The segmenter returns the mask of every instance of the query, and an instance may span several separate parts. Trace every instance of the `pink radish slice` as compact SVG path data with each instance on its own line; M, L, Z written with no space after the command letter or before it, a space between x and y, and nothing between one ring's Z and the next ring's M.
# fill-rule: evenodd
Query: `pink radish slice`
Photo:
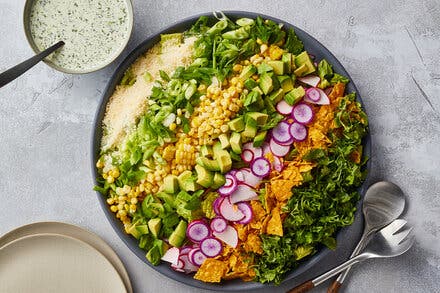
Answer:
M241 182L251 187L255 187L258 186L262 179L252 173L250 168L243 168L238 172L241 172L244 178L245 179Z
M313 119L314 116L313 111L311 106L304 103L298 103L294 108L292 112L292 115L296 122L303 124L305 124L310 123Z
M225 197L218 197L214 200L213 204L213 208L214 212L218 215L220 215L220 212L219 207L224 198Z
M230 196L230 200L232 204L243 201L248 201L257 196L257 193L250 187L246 185L242 184L240 184L235 192Z
M241 154L241 157L244 162L248 163L252 161L254 157L254 153L249 149L244 149Z
M318 102L320 99L320 93L317 88L310 88L306 90L306 94L307 98L314 102Z
M213 219L212 218L210 225L211 230L215 232L222 232L226 229L227 225L227 221L225 219L218 217Z
M197 266L201 266L206 258L207 258L206 255L203 254L200 249L195 249L193 253L188 255L190 260L193 264Z
M294 140L292 136L291 139L289 141L281 143L282 142L276 142L279 144L284 146L288 146L293 145L291 144L295 141ZM290 125L289 128L290 130Z
M299 77L298 80L299 81L305 84L309 85L313 87L317 87L320 81L320 78L317 76L313 75L309 75L304 77Z
M241 220L236 223L240 224L247 224L252 220L253 216L253 212L251 207L249 203L245 202L241 202L237 204L239 209L245 214L245 217Z
M283 166L284 167L282 162L280 158L276 156L274 156L273 159L272 167L277 171L280 172L283 170Z
M287 146L281 145L277 143L272 139L270 141L270 148L272 152L275 156L282 157L286 155L290 150L290 146Z
M179 258L178 263L177 265L171 264L171 268L176 271L181 272L185 272L184 268L183 270L184 266L184 262L180 259Z
M271 165L269 161L265 158L256 158L251 164L251 169L252 173L259 177L265 177L270 174L271 169Z
M214 257L220 254L222 250L222 245L220 241L215 238L211 237L208 237L203 240L200 244L200 248L202 253L206 255L208 257Z
M316 87L317 92L318 90L320 94L320 98L318 101L314 101L309 98L308 98L307 94L304 98L304 101L307 102L314 104L323 105L328 105L330 104L330 100L326 93L321 89L317 88Z
M303 125L299 123L294 122L290 127L290 133L294 139L294 140L298 142L303 141L307 138L308 133L307 128Z
M193 259L193 256L196 251L200 251L200 248L194 248L190 250L187 255L188 255L188 258L191 263L195 265L195 264L192 259Z
M245 215L231 202L230 197L225 197L220 206L219 209L221 216L227 220L232 221L238 221L244 218Z
M175 247L172 247L168 249L162 257L161 260L168 262L176 266L178 265L179 258L180 252L179 248Z
M217 190L220 195L225 196L232 194L236 189L237 187L237 181L235 176L233 175L227 174L225 177L226 183L225 181L225 185L224 185ZM226 185L227 184L229 185Z
M190 253L188 252L193 248L190 246L185 246L181 248L180 251L180 255L186 254Z
M292 112L293 106L289 105L285 100L281 100L276 106L277 111L281 114L285 115L289 115Z
M243 170L238 170L236 173L237 182L239 183L243 183L245 179L245 176L243 172L241 171Z
M248 142L243 145L243 151L246 150L251 150L254 155L253 159L257 158L262 156L263 153L261 147L254 147L252 142Z
M289 132L289 130L290 124L285 121L281 121L272 131L272 137L276 142L280 143L284 143L288 142L292 138Z
M194 272L198 270L198 267L196 266L190 261L189 257L190 256L185 254L185 255L180 256L180 260L184 263L183 270L188 274L192 272Z
M193 242L196 243L200 242L200 241L209 236L210 232L208 225L203 221L199 220L197 220L192 222L188 225L186 233L188 238Z
M228 245L234 248L236 248L238 243L238 235L237 230L233 227L229 225L228 225L224 232L219 233L215 232L214 231L213 235Z

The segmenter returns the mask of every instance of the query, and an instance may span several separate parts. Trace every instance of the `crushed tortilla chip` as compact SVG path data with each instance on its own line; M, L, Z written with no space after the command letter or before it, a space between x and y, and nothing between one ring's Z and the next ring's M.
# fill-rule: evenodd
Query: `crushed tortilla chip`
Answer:
M228 265L225 262L211 258L207 258L200 267L194 277L195 279L206 282L217 283L221 282L222 277L225 275L228 269Z
M291 197L292 193L291 189L295 184L296 183L292 180L279 179L275 180L271 180L271 190L278 201L282 201L280 202L286 201Z
M270 219L267 224L266 231L267 234L274 235L283 236L282 219L281 221L280 210L277 206L276 208L275 208L271 211L271 215Z
M258 254L262 254L263 253L262 244L261 238L257 234L253 233L255 234L249 234L245 243L244 244L244 248L246 252L253 252Z

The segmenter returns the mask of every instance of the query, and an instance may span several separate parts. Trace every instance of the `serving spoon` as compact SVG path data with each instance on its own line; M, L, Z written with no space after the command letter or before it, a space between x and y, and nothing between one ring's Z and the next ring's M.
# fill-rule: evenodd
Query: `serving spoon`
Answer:
M350 257L351 258L359 254L367 244L371 236L380 229L389 224L400 216L404 210L405 206L405 197L403 191L396 185L390 182L380 181L370 186L367 191L364 197L362 210L363 210L365 224L363 234L358 244L352 253ZM349 266L346 270L342 272L336 280L329 286L327 293L337 293L349 272L351 267Z
M65 43L62 41L60 41L45 50L34 56L11 68L0 74L0 88L14 80L21 75L41 61L56 50L63 46Z

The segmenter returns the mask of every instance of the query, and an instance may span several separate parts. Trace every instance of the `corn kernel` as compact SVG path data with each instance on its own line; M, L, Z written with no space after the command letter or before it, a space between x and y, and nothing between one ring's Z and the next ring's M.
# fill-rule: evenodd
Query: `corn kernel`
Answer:
M104 162L103 162L100 160L98 160L96 164L96 167L100 169L104 167Z
M113 176L108 176L106 180L107 180L107 182L111 184L112 183L113 183L115 179L114 178Z
M110 208L111 211L113 212L117 212L118 211L118 207L116 205L112 205Z
M114 199L112 198L107 198L107 202L110 206L111 205L114 203Z
M173 122L173 123L170 124L169 127L170 130L173 131L176 129L177 125L177 124Z
M235 64L233 67L233 71L236 72L240 72L242 69L242 65L238 64Z

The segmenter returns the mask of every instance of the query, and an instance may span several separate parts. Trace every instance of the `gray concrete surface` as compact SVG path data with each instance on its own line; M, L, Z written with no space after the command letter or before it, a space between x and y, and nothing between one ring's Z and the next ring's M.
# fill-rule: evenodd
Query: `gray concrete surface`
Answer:
M305 1L241 1L170 1L135 0L135 32L124 55L108 68L95 73L83 75L67 75L53 70L44 64L40 64L19 79L0 90L0 234L29 222L50 220L70 222L87 228L103 237L122 258L131 276L136 292L202 292L165 278L149 268L125 247L106 220L93 192L89 158L92 123L102 90L116 66L128 52L150 34L182 18L201 12L216 10L247 10L268 14L295 24L313 35L332 51L351 74L363 96L370 119L373 142L372 173L373 180L390 180L400 185L410 199L406 217L415 228L417 239L415 246L404 256L388 260L372 260L357 268L349 279L345 292L440 292L440 97L440 4L438 0L392 1ZM23 0L0 0L0 72L32 55L22 29L22 16ZM342 261L350 252L341 247L328 259ZM312 274L324 271L328 266L324 261ZM269 292L284 292L288 285ZM326 292L324 285L314 292Z

